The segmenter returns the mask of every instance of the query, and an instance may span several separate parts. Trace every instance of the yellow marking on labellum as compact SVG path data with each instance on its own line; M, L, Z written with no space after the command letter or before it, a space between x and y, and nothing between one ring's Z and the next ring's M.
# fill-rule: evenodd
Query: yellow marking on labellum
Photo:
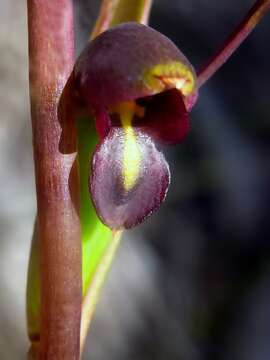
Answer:
M137 142L136 134L132 126L132 121L134 114L141 117L144 115L144 108L140 107L134 102L124 102L115 107L114 107L113 111L119 113L121 122L124 130L124 140L123 163L123 184L126 191L131 190L134 186L139 177L140 167L142 156L139 146Z
M171 88L174 87L180 91L185 96L191 94L195 87L195 76L192 69L187 65L177 61L164 64L159 64L148 70L144 73L144 78L148 86L153 89L157 91L162 91L167 88Z

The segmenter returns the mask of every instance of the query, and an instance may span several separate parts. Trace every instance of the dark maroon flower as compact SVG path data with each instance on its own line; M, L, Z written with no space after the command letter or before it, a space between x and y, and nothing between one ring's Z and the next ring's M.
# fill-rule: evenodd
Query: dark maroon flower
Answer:
M159 208L166 195L170 180L169 168L163 155L155 146L156 141L167 144L173 144L181 142L189 130L188 113L197 98L195 73L192 66L176 46L166 37L149 27L136 23L126 23L105 32L87 45L76 63L74 72L77 91L96 119L96 126L100 140L92 160L92 169L90 179L90 189L94 205L101 220L112 229L129 228L141 222L154 211Z

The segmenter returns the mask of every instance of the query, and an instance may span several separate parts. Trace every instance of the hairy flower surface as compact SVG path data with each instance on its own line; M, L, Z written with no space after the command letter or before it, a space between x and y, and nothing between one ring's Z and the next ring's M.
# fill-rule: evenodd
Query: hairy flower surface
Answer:
M159 208L166 195L170 180L169 167L163 155L156 147L155 143L174 144L181 142L189 129L188 112L197 98L196 77L193 68L181 51L166 37L149 27L136 23L126 23L105 32L88 44L77 61L74 71L76 88L80 96L96 119L96 126L100 139L92 160L89 186L95 208L101 220L112 229L130 228L140 223L148 216Z

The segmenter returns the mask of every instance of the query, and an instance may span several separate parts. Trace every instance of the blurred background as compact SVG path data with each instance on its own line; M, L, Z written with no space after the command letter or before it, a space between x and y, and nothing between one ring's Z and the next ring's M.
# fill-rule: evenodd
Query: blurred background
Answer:
M137 229L125 233L124 240L109 277L91 329L84 360L268 360L270 356L270 253L269 231L270 191L269 141L270 129L270 13L255 31L219 72L201 89L200 98L191 115L191 131L184 144L164 149L172 172L172 183L166 201L158 213ZM28 83L26 1L0 0L0 236L0 360L24 359L28 345L25 333L25 292L27 263L35 211L35 197L29 112ZM196 0L155 0L149 25L170 37L182 50L197 69L209 58L251 5L253 0L222 0L215 2ZM100 1L86 0L75 0L77 51L81 51L97 13Z

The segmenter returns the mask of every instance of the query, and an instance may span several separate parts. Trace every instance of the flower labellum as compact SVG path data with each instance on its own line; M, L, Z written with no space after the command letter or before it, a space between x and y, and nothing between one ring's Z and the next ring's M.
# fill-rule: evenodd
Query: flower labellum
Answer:
M97 131L100 137L100 141L93 156L89 186L94 206L101 221L113 229L130 228L140 223L153 212L157 210L165 198L170 181L169 167L163 155L156 147L155 143L174 144L181 142L187 133L189 128L188 113L197 98L196 77L192 66L180 51L168 38L151 28L137 23L125 23L103 33L87 45L75 65L74 74L77 92L95 117Z

